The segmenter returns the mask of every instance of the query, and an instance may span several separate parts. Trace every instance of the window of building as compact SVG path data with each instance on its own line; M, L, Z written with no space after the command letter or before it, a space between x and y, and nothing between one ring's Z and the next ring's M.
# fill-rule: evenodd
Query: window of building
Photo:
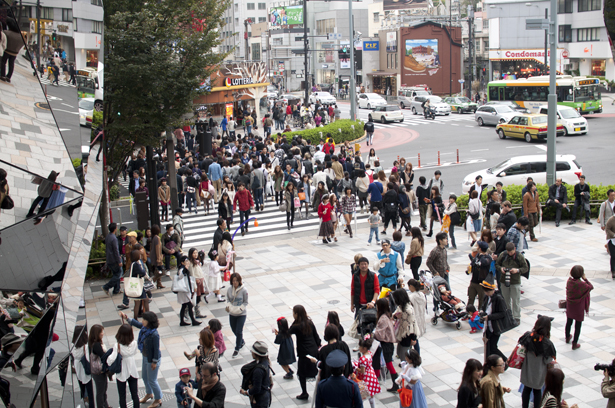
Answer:
M489 41L487 40L485 41L484 42L484 50L487 51L489 50Z
M483 25L482 23L483 29L483 30L487 30L489 27L489 20L485 18L483 20Z
M77 32L78 31L77 20L76 18L73 18L73 31Z
M317 34L320 35L326 35L330 33L334 33L335 24L335 20L333 17L332 19L328 19L320 20L317 21Z
M568 13L572 13L572 0L558 0L558 14Z
M100 6L102 7L103 5L102 0L91 0L91 4L93 5Z
M586 28L584 29L578 29L577 32L577 41L579 42L594 41L598 41L599 39L599 28Z
M238 25L239 23L239 18L235 18L235 24Z
M592 75L597 76L605 76L605 66L606 68L605 60L592 60Z
M255 3L247 3L247 10L255 10Z
M283 39L281 38L273 38L272 41L273 41L273 45L283 45Z
M398 69L398 53L396 53L394 54L395 58L395 69Z
M373 12L373 21L374 23L378 23L379 21L379 14L380 14L379 12L375 12L374 14Z
M259 17L258 20L259 23L262 23L267 21L267 18L265 17Z
M590 11L601 10L601 0L579 0L578 3L578 10L579 12Z
M256 43L257 44L252 44L252 60L255 61L260 61L261 57L261 53L260 44Z
M238 3L235 3L235 11L238 11L239 10L239 6Z
M261 10L265 10L266 8L266 3L258 3L258 9Z
M559 32L558 41L562 43L567 43L572 41L572 30L571 25L560 25L559 28Z
M102 33L103 26L103 22L96 21L92 21L92 32L95 33Z
M54 18L54 9L49 7L41 7L41 13L40 18L43 19L53 20Z
M72 9L62 9L62 21L67 22L72 22L73 18L73 14Z

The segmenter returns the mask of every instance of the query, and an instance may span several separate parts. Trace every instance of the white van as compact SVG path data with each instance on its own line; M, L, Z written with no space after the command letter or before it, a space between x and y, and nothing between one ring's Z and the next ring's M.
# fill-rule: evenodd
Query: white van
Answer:
M565 127L564 136L575 134L579 134L583 135L588 133L589 128L587 120L578 113L574 108L562 105L557 105L558 121ZM543 114L548 114L548 105L544 105L539 107L538 113Z

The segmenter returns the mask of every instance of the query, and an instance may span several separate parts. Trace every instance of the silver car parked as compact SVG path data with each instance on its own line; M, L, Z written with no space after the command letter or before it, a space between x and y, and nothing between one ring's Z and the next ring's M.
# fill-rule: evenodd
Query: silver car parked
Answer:
M496 126L500 123L506 123L513 117L518 113L508 106L504 105L484 105L479 107L475 113L475 120L479 126L488 125L492 125Z

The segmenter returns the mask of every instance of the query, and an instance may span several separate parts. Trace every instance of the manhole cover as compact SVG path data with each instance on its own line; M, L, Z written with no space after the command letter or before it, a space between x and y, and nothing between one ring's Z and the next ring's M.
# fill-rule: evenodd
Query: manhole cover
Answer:
M48 103L37 102L36 101L35 106L41 109L48 110L50 110L50 107Z
M339 303L339 300L331 300L326 303L330 304L335 304Z

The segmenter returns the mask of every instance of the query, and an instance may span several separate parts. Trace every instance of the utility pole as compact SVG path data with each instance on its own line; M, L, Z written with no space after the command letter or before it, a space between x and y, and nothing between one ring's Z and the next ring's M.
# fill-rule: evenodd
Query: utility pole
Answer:
M249 51L248 32L248 26L251 22L251 18L250 20L249 18L244 20L244 24L245 30L244 34L245 44L245 61L249 61L250 60L249 55Z
M309 75L308 66L308 53L309 43L308 39L307 18L307 0L303 0L303 17L304 39L304 98L303 107L307 106L309 99L309 83L308 79Z
M547 47L548 41L548 29L546 29L544 35L545 39L544 40L544 45L545 49L544 54L544 60L543 75L547 75L548 57ZM548 15L548 8L545 8L545 20L548 20L549 16Z
M556 59L557 37L556 39L557 27L556 14L557 0L550 0L550 7L549 37L550 45L550 81L548 101L547 160L547 185L553 185L556 179L556 137L557 115L556 77L556 70L555 68L557 63Z
M172 129L167 129L166 134L167 160L168 169L167 170L168 185L170 186L171 190L171 218L174 214L176 209L179 208L178 191L175 164L175 159L173 137L173 133Z
M449 0L449 36L450 34L449 52L449 95L453 96L452 95L452 80L453 82L452 75L452 0Z
M468 76L469 80L468 87L468 98L472 100L472 93L473 71L473 63L474 41L474 37L473 33L474 29L474 11L471 5L468 5L468 19L469 27L468 58L469 75Z
M38 47L36 54L37 69L41 70L40 69L40 55L42 50L41 41L41 32L40 13L40 9L41 5L40 4L40 0L37 0L36 10L37 26L37 49Z
M349 8L349 36L351 49L350 58L350 66L352 71L350 77L350 99L351 104L350 119L354 121L356 118L356 93L355 74L354 41L354 22L352 8L352 0L348 0Z

